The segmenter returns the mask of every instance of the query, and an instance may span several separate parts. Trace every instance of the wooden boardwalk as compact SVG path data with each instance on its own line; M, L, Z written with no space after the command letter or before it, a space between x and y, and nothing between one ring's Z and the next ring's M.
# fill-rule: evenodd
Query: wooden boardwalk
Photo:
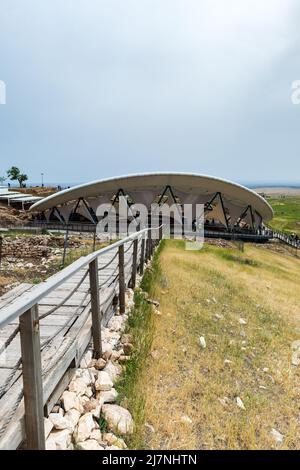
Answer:
M82 268L77 270L62 283L42 297L37 301L39 319L43 388L44 415L48 413L70 380L70 371L79 365L82 356L92 339L91 298L89 271L89 263ZM23 389L19 319L18 316L0 329L0 449L16 449L25 439L24 421L24 402L22 393ZM117 311L120 292L120 269L119 248L112 246L110 250L98 256L98 281L101 319L104 326ZM133 271L139 269L147 259L147 247L140 237L135 247L132 239L123 244L124 256L123 260L124 280L124 288L128 287L132 279ZM35 286L28 284L22 284L0 298L0 319L15 307L22 305L37 292L41 285ZM46 283L50 282L51 278Z

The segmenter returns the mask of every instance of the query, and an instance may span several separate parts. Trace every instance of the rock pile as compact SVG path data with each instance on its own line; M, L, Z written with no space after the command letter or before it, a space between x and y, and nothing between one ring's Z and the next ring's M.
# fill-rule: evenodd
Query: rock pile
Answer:
M125 324L129 315L126 313L122 315L114 316L110 321L107 327L102 329L102 357L98 359L93 359L91 350L87 351L68 388L62 395L59 401L45 421L46 449L51 450L115 450L126 449L126 445L122 437L133 433L133 419L128 410L116 403L118 395L114 385L123 371L122 363L129 359L129 355L133 347L132 343L133 339L130 334L124 334ZM126 294L126 304L128 309L133 303L133 290L128 290Z

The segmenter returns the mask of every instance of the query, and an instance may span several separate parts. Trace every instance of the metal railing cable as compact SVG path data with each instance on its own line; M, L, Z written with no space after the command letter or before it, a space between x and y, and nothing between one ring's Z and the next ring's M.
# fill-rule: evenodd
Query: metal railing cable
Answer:
M99 289L100 289L107 284L110 280L115 274L119 269L119 266L117 265L113 272L110 274L108 278L106 278L104 282L103 282L99 285Z
M105 269L116 259L118 255L118 251L116 251L115 255L104 265L99 267L98 270L99 271L101 271Z
M20 330L19 326L17 326L10 335L5 341L3 344L0 349L0 356L4 351L10 344L17 335L18 334Z
M34 308L46 295L53 291L75 274L80 272L83 268L88 266L84 274L70 291L59 303L49 310L38 317L39 321L47 317L56 311L62 306L75 294L86 278L90 271L91 263L101 256L115 249L116 251L107 263L99 268L98 271L102 271L114 262L119 253L119 246L128 244L122 254L129 253L136 239L139 240L146 237L149 229L144 229L141 231L133 234L113 244L103 248L91 254L79 259L47 280L34 288L27 294L17 299L0 312L0 328L4 327L22 315L29 313L30 309ZM91 314L91 299L86 303L88 296L92 296L91 283L89 289L84 294L73 312L61 326L49 337L42 342L40 340L40 349L45 352L51 345L55 338L68 338L68 341L62 343L61 352L59 347L55 354L55 362L52 358L41 371L43 379L48 374L51 369L56 367L58 362L66 353L77 337L79 331ZM15 397L11 408L0 416L0 436L1 438L17 409L24 395L23 387L18 394L18 383L23 374L20 368L22 364L22 357L14 365L5 381L0 387L0 401L5 404L5 395L13 386L17 386L14 390ZM99 286L99 290L104 286L109 287L114 284L119 277L119 263L117 263L113 270ZM0 354L4 352L20 332L19 324L10 334L0 349ZM133 251L128 258L126 263L122 262L124 271L130 263L133 265ZM105 303L110 302L111 294L105 299ZM76 323L79 317L81 318L77 327L72 328Z
M66 297L58 304L54 306L54 307L43 314L39 316L39 320L46 318L48 316L53 313L59 308L63 306L76 292L78 289L82 284L86 278L88 274L88 270L87 269L85 273L76 285Z

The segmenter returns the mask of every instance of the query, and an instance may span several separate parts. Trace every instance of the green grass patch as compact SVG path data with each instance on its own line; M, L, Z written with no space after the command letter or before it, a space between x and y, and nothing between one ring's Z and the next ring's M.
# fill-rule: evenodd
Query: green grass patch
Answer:
M271 205L274 211L274 218L270 221L269 226L275 230L282 231L288 233L294 233L300 235L300 196L282 196L278 197L268 198L268 201Z
M159 260L159 256L164 244L163 240L154 254L151 265L145 271L140 287L135 291L134 300L135 304L129 315L126 332L131 334L133 338L134 349L129 360L126 365L123 375L116 385L116 389L118 393L118 403L121 404L125 402L133 417L135 426L133 435L127 439L127 443L130 448L143 448L142 438L145 418L145 403L143 391L140 387L139 379L141 372L145 369L145 365L150 352L154 333L154 315L153 306L147 302L146 296L155 297L155 292L154 287L161 274L161 270Z

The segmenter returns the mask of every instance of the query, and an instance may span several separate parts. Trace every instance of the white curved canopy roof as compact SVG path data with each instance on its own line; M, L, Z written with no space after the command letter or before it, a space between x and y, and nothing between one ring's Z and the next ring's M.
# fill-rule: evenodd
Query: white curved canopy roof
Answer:
M266 200L255 192L241 185L222 179L205 175L182 173L167 173L157 173L137 174L100 180L76 186L59 192L47 197L31 206L31 211L44 211L81 198L91 198L103 195L114 195L120 188L127 194L141 194L149 192L159 194L169 185L176 196L178 193L183 203L186 196L209 196L219 192L221 193L227 203L233 206L242 207L252 206L252 209L259 213L263 220L267 221L273 218L273 210ZM136 200L135 202L144 202Z

